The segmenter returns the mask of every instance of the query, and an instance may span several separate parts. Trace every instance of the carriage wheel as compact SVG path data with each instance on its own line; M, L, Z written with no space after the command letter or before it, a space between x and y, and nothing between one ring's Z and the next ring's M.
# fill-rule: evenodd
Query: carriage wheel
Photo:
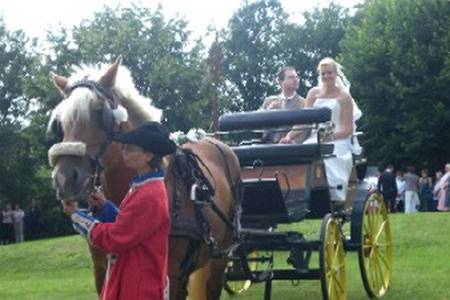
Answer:
M347 299L347 285L345 267L345 255L342 237L340 231L340 225L337 219L330 214L327 214L324 218L321 227L320 237L321 239L321 245L319 251L320 268L322 272L321 277L321 284L323 299L326 300L336 300Z
M251 280L243 280L239 281L224 281L224 288L228 294L233 295L239 294L249 289L251 285ZM227 267L227 272L243 272L242 267L240 261L229 261ZM258 268L258 261L252 261L248 264L251 271L256 271ZM256 258L259 256L258 251L253 251L248 255L249 259Z
M384 295L388 288L392 271L392 239L389 219L386 207L382 196L377 192L372 192L363 203L362 210L360 214L360 221L359 225L356 229L355 233L360 245L358 252L359 262L361 275L365 289L368 295L373 298L378 298Z

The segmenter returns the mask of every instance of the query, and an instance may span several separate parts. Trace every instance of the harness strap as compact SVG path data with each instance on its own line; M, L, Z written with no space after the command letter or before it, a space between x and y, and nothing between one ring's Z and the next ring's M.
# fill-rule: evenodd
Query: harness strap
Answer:
M234 199L237 205L233 221L230 220L217 205L214 197L215 189L200 167L200 164L214 179L210 170L199 156L188 149L179 149L175 155L173 173L175 180L175 195L172 205L172 224L171 235L182 235L187 237L196 239L200 238L207 244L211 257L222 257L235 247L235 243L228 248L222 249L218 248L217 242L211 233L210 226L205 214L204 209L206 206L210 206L212 210L233 234L233 241L236 242L239 237L239 232L240 224L238 219L240 208L239 194L232 180L230 171L225 154L219 145L209 142L217 148L223 157L226 167L226 175L232 189ZM197 226L193 226L187 219L180 216L182 198L177 183L181 179L185 184L185 188L189 191L189 187L196 186L200 187L201 195L201 199L196 199L192 202L194 206L194 210Z

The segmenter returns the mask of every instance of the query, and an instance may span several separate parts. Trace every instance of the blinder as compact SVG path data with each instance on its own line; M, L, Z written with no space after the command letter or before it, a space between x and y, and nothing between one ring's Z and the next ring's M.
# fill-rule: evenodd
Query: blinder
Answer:
M62 127L61 122L57 117L53 119L51 124L50 126L50 130L53 135L59 140L62 140L64 136L64 133Z
M99 98L103 100L103 106L102 110L101 115L102 124L108 135L111 135L113 131L115 121L113 112L113 108L114 104L113 95L110 89L99 83L91 80L82 80L76 82L68 89L67 94L67 98L77 87L84 87L89 89L96 94Z
M113 130L115 122L113 111L109 102L110 101L104 101L104 103L102 111L102 123L106 131L110 136L113 132Z

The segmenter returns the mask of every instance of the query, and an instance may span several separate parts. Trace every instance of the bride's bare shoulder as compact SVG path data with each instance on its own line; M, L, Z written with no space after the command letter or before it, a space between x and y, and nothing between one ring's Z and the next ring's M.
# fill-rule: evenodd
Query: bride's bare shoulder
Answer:
M351 102L352 97L349 92L348 92L344 90L342 90L339 95L338 99L342 102L344 103Z

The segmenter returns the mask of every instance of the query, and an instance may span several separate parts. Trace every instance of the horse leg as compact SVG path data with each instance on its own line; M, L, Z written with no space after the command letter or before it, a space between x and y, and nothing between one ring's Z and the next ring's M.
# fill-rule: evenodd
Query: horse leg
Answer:
M225 258L218 259L211 259L209 264L210 268L209 277L207 281L207 300L219 300L221 295L224 279L224 274L227 262Z
M206 265L192 273L189 278L188 291L188 300L207 300L207 287L207 283L210 273L210 260Z
M168 270L170 289L170 300L187 300L187 288L189 276L190 271L183 268L184 264L184 260L187 258L182 255L188 250L189 244L189 240L181 238L170 237L169 242L169 266Z
M90 248L91 255L93 262L93 266L94 272L96 289L99 296L100 295L102 289L106 274L106 269L107 263L106 254L98 249L91 247Z
M179 273L179 269L176 270L172 268L169 268L169 273L170 295L170 299L173 300L186 300L187 295L187 291L186 287L187 283L187 279L182 278Z

